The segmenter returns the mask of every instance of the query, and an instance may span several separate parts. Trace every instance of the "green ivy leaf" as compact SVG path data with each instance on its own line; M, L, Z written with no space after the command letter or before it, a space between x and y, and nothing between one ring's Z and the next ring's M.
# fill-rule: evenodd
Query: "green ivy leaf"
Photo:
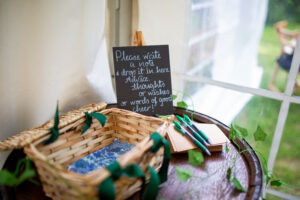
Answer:
M177 97L177 95L172 95L172 100L174 101Z
M187 106L186 102L182 101L178 101L180 102L177 102L177 107L181 108L186 109L188 108L188 104Z
M278 186L278 187L282 185L281 180L275 180L271 181L270 185L271 183L271 186Z
M282 185L284 185L288 187L290 187L292 186L287 183L279 179L280 180L275 180L271 181L270 185L271 183L271 186L275 186L280 187Z
M197 167L197 166L201 165L204 160L204 158L202 152L191 150L189 150L188 153L188 163L193 166Z
M267 186L268 184L273 177L272 172L271 172L268 170L263 168L264 173L266 177L265 178L265 182Z
M4 185L9 186L11 187L16 185L18 181L16 177L11 173L8 171L4 169L5 170L1 170L0 173L0 185Z
M19 160L17 164L16 170L12 173L6 170L5 169L0 171L0 185L4 185L9 186L11 187L16 186L22 183L27 179L32 180L32 178L36 176L36 172L31 168L30 161L31 163L30 159L26 158L22 158L24 159ZM21 166L24 165L25 162L25 168L22 174L18 177L17 177L19 173Z
M176 167L177 176L178 180L180 180L184 182L185 182L194 175L192 173L191 171L187 169L183 169L179 167Z
M18 185L24 182L25 180L30 179L36 176L36 175L35 171L31 169L28 169L26 170L22 173L18 179L17 185Z
M237 177L232 177L234 178L230 178L230 182L232 182L237 190L244 192L248 192L247 191L240 183L238 179L235 178Z
M243 137L240 131L238 131L235 127L235 125L231 124L230 128L229 137L231 140L238 139L242 139Z
M229 152L229 148L227 142L225 148L226 153L228 153Z
M258 126L254 134L254 137L255 141L264 141L267 135L261 128L262 127Z
M241 127L237 125L234 125L235 130L238 132L239 136L243 137L241 138L246 138L248 136L248 132L246 128Z
M40 183L34 179L32 178L31 178L27 180L34 184L38 186L40 186Z
M227 173L227 179L230 181L231 176L232 168L228 168Z

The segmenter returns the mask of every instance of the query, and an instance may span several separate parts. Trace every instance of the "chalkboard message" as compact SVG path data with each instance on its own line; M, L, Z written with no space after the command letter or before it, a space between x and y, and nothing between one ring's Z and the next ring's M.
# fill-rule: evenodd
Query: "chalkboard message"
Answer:
M118 107L147 115L151 115L158 114L162 115L173 114L172 92L170 71L169 54L168 45L161 45L159 46L148 46L126 47L113 47L113 53L114 63L116 84Z

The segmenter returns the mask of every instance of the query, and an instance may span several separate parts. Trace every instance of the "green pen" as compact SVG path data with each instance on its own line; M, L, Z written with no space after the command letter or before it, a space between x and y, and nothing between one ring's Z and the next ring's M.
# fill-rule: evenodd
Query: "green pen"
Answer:
M207 143L212 144L208 137L202 132L204 131L199 130L197 127L191 120L187 115L183 114L184 119L188 125L189 125L193 128L200 134L202 138L204 138Z
M185 122L187 121L183 120L183 118L178 115L176 115L176 118L179 119L177 120L181 122L183 126L189 130L189 131L193 133L194 137L199 141L206 146L210 145L205 141L205 139L203 137L193 130L189 124Z
M173 122L175 126L176 131L177 130L184 135L186 135L192 140L194 144L198 147L204 152L208 155L210 156L211 154L207 148L202 144L186 130L178 123L178 122L174 121Z

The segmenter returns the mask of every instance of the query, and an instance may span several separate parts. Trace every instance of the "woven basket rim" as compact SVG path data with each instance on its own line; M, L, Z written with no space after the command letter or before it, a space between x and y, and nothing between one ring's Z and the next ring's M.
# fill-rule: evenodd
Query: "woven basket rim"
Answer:
M4 151L8 150L24 148L25 146L46 135L50 133L50 129L53 125L54 123L54 119L52 118L43 124L39 126L23 131L18 134L8 138L0 142L0 151ZM108 103L102 102L95 104L89 104L82 107L81 108L70 111L65 114L59 116L59 129L60 129L75 121L79 120L81 118L85 117L85 112L90 112L88 113L96 112L100 111L106 108L107 104Z

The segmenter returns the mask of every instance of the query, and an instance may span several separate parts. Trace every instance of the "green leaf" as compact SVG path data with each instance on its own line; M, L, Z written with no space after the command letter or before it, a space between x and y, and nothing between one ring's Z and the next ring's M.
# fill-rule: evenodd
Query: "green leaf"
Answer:
M191 150L189 150L188 153L188 163L193 166L197 167L197 166L201 165L204 160L204 158L202 152Z
M247 191L240 183L238 179L235 178L237 177L232 177L234 178L230 178L230 182L232 182L237 190L244 192L248 192Z
M25 180L30 179L31 179L36 176L36 172L31 168L31 160L27 158L25 158L25 168L24 172L20 175L18 179L18 183L17 183L18 185L25 181Z
M248 136L248 132L246 128L241 127L237 125L234 125L235 129L239 134L242 138L246 138Z
M263 168L263 169L265 176L265 182L267 186L268 184L273 177L272 172L268 170Z
M179 168L181 167L176 167L177 176L178 180L180 180L184 182L185 182L194 175L192 173L190 170Z
M18 185L24 182L25 180L35 177L36 175L35 171L31 169L26 169L20 176L18 179L17 185Z
M174 101L177 97L177 95L172 95L172 100Z
M16 185L18 181L16 177L11 173L8 171L4 169L5 170L1 170L0 173L0 185L4 185L9 186L11 187Z
M233 140L234 138L235 140L235 135L233 126L231 123L229 133L229 139Z
M188 107L189 106L185 103L187 102L182 101L178 101L180 102L177 102L177 107L187 109Z
M261 128L262 127L258 126L256 132L255 130L254 137L255 141L264 141L267 135Z
M287 183L279 179L280 180L275 180L271 181L270 185L271 183L271 186L275 186L280 187L282 185L284 185L288 187L290 187L292 186Z
M26 158L22 158L24 159L19 160L17 164L16 170L12 173L6 170L5 169L0 171L0 185L4 185L9 186L11 187L16 186L22 183L27 179L32 180L32 178L36 176L36 172L31 168L30 161L31 163L30 159ZM22 174L18 177L17 177L19 173L21 167L24 166L24 162L25 164L25 168Z
M248 136L248 132L247 129L244 128L234 124L231 124L230 129L229 138L233 140L234 139L240 139L244 138Z
M30 178L31 179L27 180L34 184L38 186L40 186L40 183L34 179Z
M227 173L227 179L230 181L231 176L232 168L228 168Z
M23 166L26 161L26 160L30 160L27 158L23 158L19 160L16 166L16 169L13 174L16 178L19 173L21 166L22 164Z
M226 153L228 153L229 152L229 148L227 142L225 148Z
M282 185L281 180L275 180L271 181L270 185L271 183L271 186L278 186L278 187Z
M232 123L230 127L229 137L232 141L233 140L237 138L237 139L241 139L242 138L242 134L241 136L240 132L236 131L235 127Z

